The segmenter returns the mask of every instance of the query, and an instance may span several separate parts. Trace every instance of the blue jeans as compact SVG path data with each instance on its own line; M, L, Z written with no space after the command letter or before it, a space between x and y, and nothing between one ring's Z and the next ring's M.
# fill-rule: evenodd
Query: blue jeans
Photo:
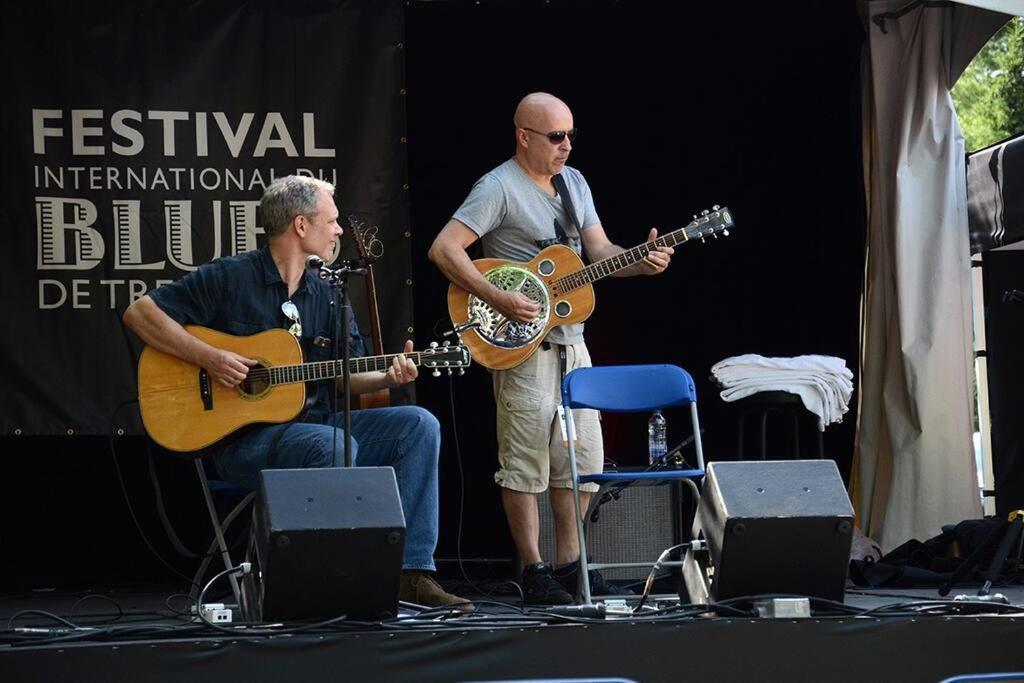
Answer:
M352 411L351 419L353 463L363 466L389 466L394 468L406 525L406 538L402 569L434 571L433 557L438 535L438 462L440 443L440 427L436 417L416 405ZM343 414L337 413L328 418L328 424L289 423L253 429L224 448L214 459L217 471L223 479L236 485L252 489L257 487L259 470L271 468L318 468L344 466ZM332 457L332 440L337 430L337 453Z

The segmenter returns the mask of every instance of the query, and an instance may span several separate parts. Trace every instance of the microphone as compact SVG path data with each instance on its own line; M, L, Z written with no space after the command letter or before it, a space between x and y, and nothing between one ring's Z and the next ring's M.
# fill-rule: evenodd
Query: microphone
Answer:
M320 278L326 278L339 275L364 275L368 272L366 266L359 261L355 260L343 260L335 267L328 266L324 260L315 255L309 255L306 259L306 269L320 272Z

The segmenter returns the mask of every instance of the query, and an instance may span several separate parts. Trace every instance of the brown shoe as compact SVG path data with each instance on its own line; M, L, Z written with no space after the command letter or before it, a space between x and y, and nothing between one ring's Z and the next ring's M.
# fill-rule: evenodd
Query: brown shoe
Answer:
M426 573L412 571L402 573L401 577L399 597L401 601L413 603L429 607L454 606L460 609L472 609L469 600L447 592L434 580Z

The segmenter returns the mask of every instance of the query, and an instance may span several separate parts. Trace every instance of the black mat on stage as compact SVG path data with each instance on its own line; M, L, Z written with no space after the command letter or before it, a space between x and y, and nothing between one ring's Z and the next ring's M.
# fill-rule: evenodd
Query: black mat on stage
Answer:
M270 637L258 637L196 630L157 639L152 629L167 629L186 621L178 615L186 601L167 592L113 591L97 594L29 594L0 598L0 614L4 624L21 609L43 610L100 628L119 614L113 599L123 613L113 624L136 624L139 636L112 642L90 639L0 647L0 668L11 681L177 680L186 675L204 680L269 680L490 681L530 678L581 677L620 677L640 681L672 680L711 675L717 680L907 680L936 681L951 675L1024 669L1019 640L1024 616L987 614L884 616L887 605L938 598L935 590L851 591L845 600L849 607L880 610L872 615L771 620L736 617L689 618L651 623L640 619L608 619L604 623L500 624L481 616L448 625L443 621L346 632L312 632ZM54 629L62 625L43 615L22 615L13 625ZM1024 604L1024 587L997 588L1014 604Z

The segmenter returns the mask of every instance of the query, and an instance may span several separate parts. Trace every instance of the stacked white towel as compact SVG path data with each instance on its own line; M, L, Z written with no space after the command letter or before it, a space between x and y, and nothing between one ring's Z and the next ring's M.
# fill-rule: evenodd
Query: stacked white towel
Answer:
M842 358L819 355L806 355L795 357L766 357L755 354L745 354L724 359L712 366L712 375L724 389L720 394L724 401L735 401L763 391L785 391L799 396L807 410L818 416L818 428L823 432L827 425L842 421L842 417L847 411L853 390L852 373Z

